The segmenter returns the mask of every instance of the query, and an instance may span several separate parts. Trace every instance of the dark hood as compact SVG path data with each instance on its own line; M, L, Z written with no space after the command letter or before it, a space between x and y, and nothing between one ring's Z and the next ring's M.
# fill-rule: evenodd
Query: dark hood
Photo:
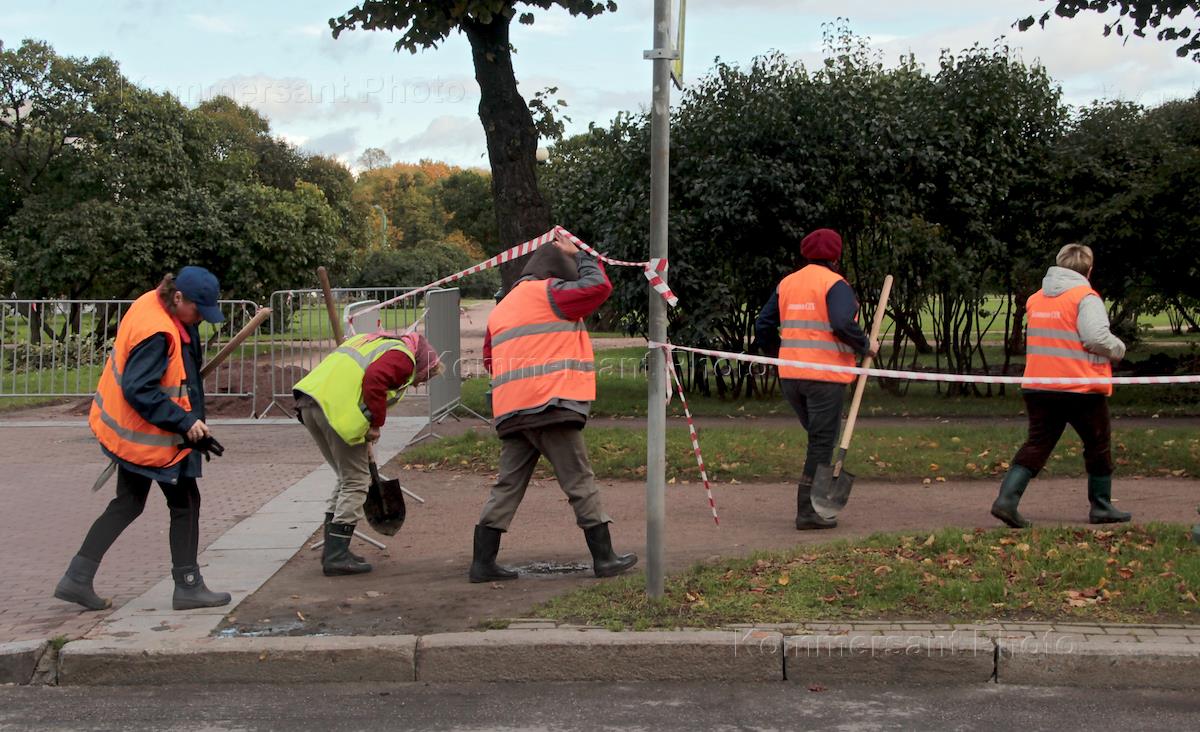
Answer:
M561 251L558 247L552 244L548 244L540 247L533 253L522 271L520 279L532 278L537 279L547 279L556 278L569 281L576 281L579 276L577 267L574 258Z

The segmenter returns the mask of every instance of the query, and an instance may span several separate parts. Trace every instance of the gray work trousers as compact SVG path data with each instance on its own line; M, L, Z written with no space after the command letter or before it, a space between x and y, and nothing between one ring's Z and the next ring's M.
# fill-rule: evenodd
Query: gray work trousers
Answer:
M525 430L501 439L499 476L482 511L479 524L503 531L507 530L523 497L540 457L544 455L554 468L556 477L575 514L577 526L586 529L612 520L603 510L581 429L577 427L551 427Z
M356 524L366 519L363 508L370 482L368 447L366 443L351 445L345 442L330 425L322 409L317 404L299 407L303 423L314 440L326 461L334 470L337 480L327 505L327 512L333 513L333 523Z

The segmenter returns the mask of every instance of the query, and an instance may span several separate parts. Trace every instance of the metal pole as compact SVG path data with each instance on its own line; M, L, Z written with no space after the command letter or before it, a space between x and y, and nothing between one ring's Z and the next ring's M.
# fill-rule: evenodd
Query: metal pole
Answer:
M645 55L652 60L653 72L651 130L650 253L651 258L666 258L668 253L668 198L670 73L671 59L670 22L671 0L654 0L653 48ZM666 366L662 349L653 349L648 358L647 466L646 504L647 512L647 556L646 573L647 595L653 599L664 596L665 465L666 391ZM667 319L666 306L660 295L651 288L649 292L648 328L650 340L661 343L667 342Z

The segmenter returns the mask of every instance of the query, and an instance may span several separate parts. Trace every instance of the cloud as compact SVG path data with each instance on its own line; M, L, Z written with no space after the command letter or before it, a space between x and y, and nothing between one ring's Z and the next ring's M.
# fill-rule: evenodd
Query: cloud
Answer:
M486 162L486 139L482 125L478 117L444 115L434 118L424 130L408 138L394 140L384 147L395 159L415 161L424 158L458 161L462 164L479 165L481 156Z
M236 23L228 17L222 16L199 14L188 14L186 17L190 24L202 30L214 33L227 34L231 34L237 32L238 28Z
M298 146L303 150L313 153L329 156L345 160L355 157L359 152L358 127L348 127L305 140ZM284 135L285 139L291 140L288 136Z

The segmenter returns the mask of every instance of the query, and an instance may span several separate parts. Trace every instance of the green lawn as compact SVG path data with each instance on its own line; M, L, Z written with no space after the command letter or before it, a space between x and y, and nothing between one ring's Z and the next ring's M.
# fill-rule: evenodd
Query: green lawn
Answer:
M646 597L644 577L634 575L594 584L553 599L535 609L533 615L569 622L607 626L615 630L690 627L711 628L734 623L793 623L811 621L920 618L929 621L970 622L993 620L1070 620L1082 622L1197 622L1200 618L1200 558L1183 525L1153 524L1112 529L1040 528L1027 531L945 529L929 535L878 534L860 541L844 541L699 565L667 580L664 597L655 601Z
M1008 463L1026 436L1024 426L964 425L936 425L905 427L860 427L845 467L860 478L914 482L937 482L953 479L995 479L1010 467ZM781 482L793 481L800 475L807 438L799 424L792 428L761 428L750 425L699 429L699 438L710 480L716 483ZM1187 427L1118 428L1114 430L1113 446L1118 476L1200 476L1200 434ZM425 470L454 469L493 475L498 464L499 440L492 434L480 435L474 432L409 447L403 454L406 467ZM595 475L602 479L640 480L646 476L646 432L642 429L591 426L584 431ZM667 428L667 480L679 483L699 482L699 474L686 427ZM1081 477L1085 475L1079 439L1068 430L1042 475L1049 477ZM539 469L545 476L553 475L544 461Z

